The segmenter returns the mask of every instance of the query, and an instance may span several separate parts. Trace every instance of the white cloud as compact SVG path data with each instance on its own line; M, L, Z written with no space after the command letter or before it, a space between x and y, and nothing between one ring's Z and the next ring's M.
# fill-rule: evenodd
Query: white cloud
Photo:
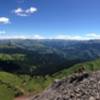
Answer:
M5 35L0 34L0 39L44 39L46 38L40 35L31 35L33 36L27 35L9 35L5 34Z
M84 39L80 36L76 35L56 35L55 37L51 37L52 40L52 38L57 39L63 39L74 40L78 40L82 39L80 40Z
M86 36L93 37L97 36L97 34L95 33L89 33L87 34L86 35Z
M93 38L98 39L100 39L100 34L93 33L89 33L88 35L87 33L87 37L89 37L93 39Z
M31 7L27 9L18 8L13 11L13 13L14 13L19 16L28 16L35 13L36 11L37 13L37 8L33 7Z
M6 32L7 31L1 30L0 29L0 34L5 34Z
M37 11L37 8L33 7L31 7L25 11L26 13L31 14Z
M36 34L34 35L11 35L3 34L5 35L0 35L0 39L12 39L10 38L17 39L58 39L71 40L85 40L96 39L100 39L100 34L92 33L87 33L89 34L79 35L71 35L61 34L53 36L44 36Z
M22 13L23 12L22 8L17 8L15 11L15 13Z
M0 24L9 24L10 23L10 19L6 17L0 17Z
M58 39L71 40L85 40L96 39L100 39L100 34L92 33L86 33L88 34L80 35L64 35L66 34L57 35L50 38L52 39Z
M40 35L34 35L30 38L37 39L44 39L46 38Z

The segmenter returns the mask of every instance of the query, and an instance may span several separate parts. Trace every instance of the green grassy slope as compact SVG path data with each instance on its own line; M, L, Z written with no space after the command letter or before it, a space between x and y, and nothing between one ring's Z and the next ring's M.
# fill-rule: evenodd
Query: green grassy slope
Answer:
M6 72L0 72L0 100L13 100L13 98L21 95L27 95L31 93L37 93L44 90L51 82L52 84L53 79L51 77L47 76L45 78L41 76L38 76L32 77L28 75L19 75L13 74Z
M67 69L65 69L54 74L53 76L57 78L60 78L65 77L78 71L82 68L84 68L84 71L91 72L92 71L96 71L100 70L100 59L96 59L96 60L84 62L84 63L75 64L75 65Z
M8 88L7 87L7 86L0 83L0 100L13 100L13 95L14 95L12 90Z

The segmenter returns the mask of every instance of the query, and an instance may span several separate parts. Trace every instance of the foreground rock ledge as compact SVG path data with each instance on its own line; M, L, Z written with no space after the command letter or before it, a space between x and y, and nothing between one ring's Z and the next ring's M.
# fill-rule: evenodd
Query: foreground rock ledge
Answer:
M53 83L53 85L52 85L41 94L34 97L33 98L32 100L100 100L100 71L96 71L98 72L86 73L86 72L75 74L64 79L59 81L60 80L58 80Z

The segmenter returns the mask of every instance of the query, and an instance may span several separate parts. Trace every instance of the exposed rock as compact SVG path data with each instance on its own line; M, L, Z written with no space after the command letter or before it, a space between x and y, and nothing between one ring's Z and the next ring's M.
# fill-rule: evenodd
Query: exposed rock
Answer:
M62 80L60 80L53 83L55 84L53 84L41 94L38 96L32 99L33 100L100 100L100 71L97 72L87 73L86 72L80 73L75 74L68 77Z

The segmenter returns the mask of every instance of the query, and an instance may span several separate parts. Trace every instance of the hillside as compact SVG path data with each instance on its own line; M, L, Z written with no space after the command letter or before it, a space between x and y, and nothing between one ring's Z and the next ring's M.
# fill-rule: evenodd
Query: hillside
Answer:
M41 94L34 97L33 96L33 100L99 100L100 98L100 71L96 71L98 72L86 73L87 72L79 73L75 74L68 77L62 80L56 81L47 89Z
M99 100L100 96L100 83L99 85L100 77L100 59L96 59L98 60L90 61L83 63L77 64L68 69L65 69L53 75L55 78L55 79L52 85L51 85L41 94L37 95L33 97L33 100L71 100L69 99L74 100Z
M82 70L87 72L91 72L100 70L100 59L95 59L97 60L87 61L83 63L76 64L67 69L64 69L52 75L55 76L56 78L60 78L65 77L74 73L80 72Z
M0 95L0 99L7 100L13 100L14 97L17 97L23 95L27 95L31 93L31 95L33 95L40 92L41 91L42 91L46 88L51 84L52 84L54 80L56 80L63 79L63 78L71 75L72 74L79 72L83 65L84 67L85 68L81 70L91 73L89 72L95 71L100 69L99 64L100 66L100 59L98 59L94 61L91 61L84 63L77 64L67 69L65 69L52 75L53 76L46 76L44 77L40 76L36 76L32 77L29 75L21 75L5 72L0 72L0 92L1 90Z

